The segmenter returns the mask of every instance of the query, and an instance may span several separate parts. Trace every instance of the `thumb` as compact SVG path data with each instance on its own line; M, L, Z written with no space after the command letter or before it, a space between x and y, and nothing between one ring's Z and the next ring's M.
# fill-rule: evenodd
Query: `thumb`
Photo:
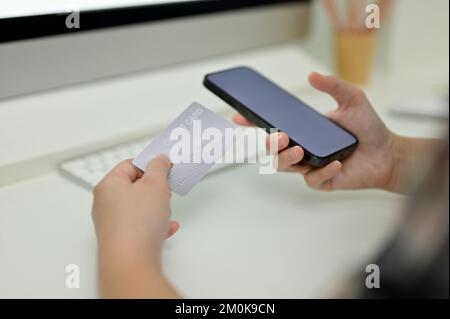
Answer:
M141 180L146 183L153 182L162 185L168 185L167 178L170 169L172 165L168 157L164 155L157 155L148 163L147 168Z
M333 76L327 76L314 72L312 72L309 76L308 80L313 87L318 90L325 93L329 94L338 104L338 108L345 108L356 105L367 103L367 99L363 91L359 88Z

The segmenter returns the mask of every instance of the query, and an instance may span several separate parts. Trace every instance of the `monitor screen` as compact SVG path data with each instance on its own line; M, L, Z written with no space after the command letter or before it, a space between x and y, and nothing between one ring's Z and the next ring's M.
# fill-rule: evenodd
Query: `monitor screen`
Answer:
M12 18L30 16L52 14L60 14L75 9L82 11L99 10L103 9L120 8L160 4L165 4L190 1L188 0L94 0L96 1L88 0L17 0L6 0L2 2L2 7L0 11L0 19L5 18ZM199 0L190 0L194 2Z
M94 0L3 0L0 9L0 35L0 42L6 42L60 34L80 32L103 28L161 20L244 8L290 2L300 2L309 0ZM73 13L77 14L78 22L77 27L67 27L67 17Z

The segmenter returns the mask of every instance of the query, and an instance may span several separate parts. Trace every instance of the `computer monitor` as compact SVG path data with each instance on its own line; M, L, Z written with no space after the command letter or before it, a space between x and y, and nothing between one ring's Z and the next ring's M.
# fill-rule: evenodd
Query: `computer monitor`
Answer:
M279 4L303 1L301 0L166 0L98 0L94 1L88 0L5 0L0 11L0 29L8 31L0 33L0 43L5 42L59 34L87 31L96 29L168 19L253 7L274 4ZM67 25L66 21L71 13L79 14L78 20L80 24Z
M304 34L307 18L304 4L309 0L95 0L4 0L0 9L0 93L3 98L146 69L280 42Z

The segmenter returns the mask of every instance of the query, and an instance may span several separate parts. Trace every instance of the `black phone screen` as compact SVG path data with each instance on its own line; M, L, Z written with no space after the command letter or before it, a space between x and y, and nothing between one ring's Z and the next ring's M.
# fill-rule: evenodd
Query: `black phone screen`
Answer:
M288 134L293 141L315 156L320 157L326 157L357 144L357 140L354 136L301 101L252 69L245 67L239 67L207 75L207 80L224 93L252 112L275 128Z

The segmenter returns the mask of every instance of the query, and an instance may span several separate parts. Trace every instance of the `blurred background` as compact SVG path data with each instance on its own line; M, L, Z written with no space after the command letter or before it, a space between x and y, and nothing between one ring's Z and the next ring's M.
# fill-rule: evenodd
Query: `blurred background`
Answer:
M330 98L313 90L307 83L308 72L315 71L337 75L362 87L385 122L396 133L411 136L440 137L446 134L448 123L449 35L448 0L337 1L317 0L192 0L188 1L116 0L88 1L2 0L0 7L0 297L37 297L96 298L96 242L90 217L91 189L111 167L123 159L135 156L147 143L194 100L229 118L233 110L201 86L206 73L238 65L248 65L258 70L321 112L326 112L336 106ZM324 296L350 273L377 253L398 225L405 197L372 190L324 194L312 191L296 176L279 174L263 177L252 164L225 169L218 167L186 197L173 198L173 212L183 226L176 237L167 242L164 254L164 265L171 280L189 297L224 297L307 298ZM80 265L81 286L73 290L65 286L65 267L70 264ZM367 30L366 18L374 12L365 10L368 4L378 4L381 12L379 29Z

